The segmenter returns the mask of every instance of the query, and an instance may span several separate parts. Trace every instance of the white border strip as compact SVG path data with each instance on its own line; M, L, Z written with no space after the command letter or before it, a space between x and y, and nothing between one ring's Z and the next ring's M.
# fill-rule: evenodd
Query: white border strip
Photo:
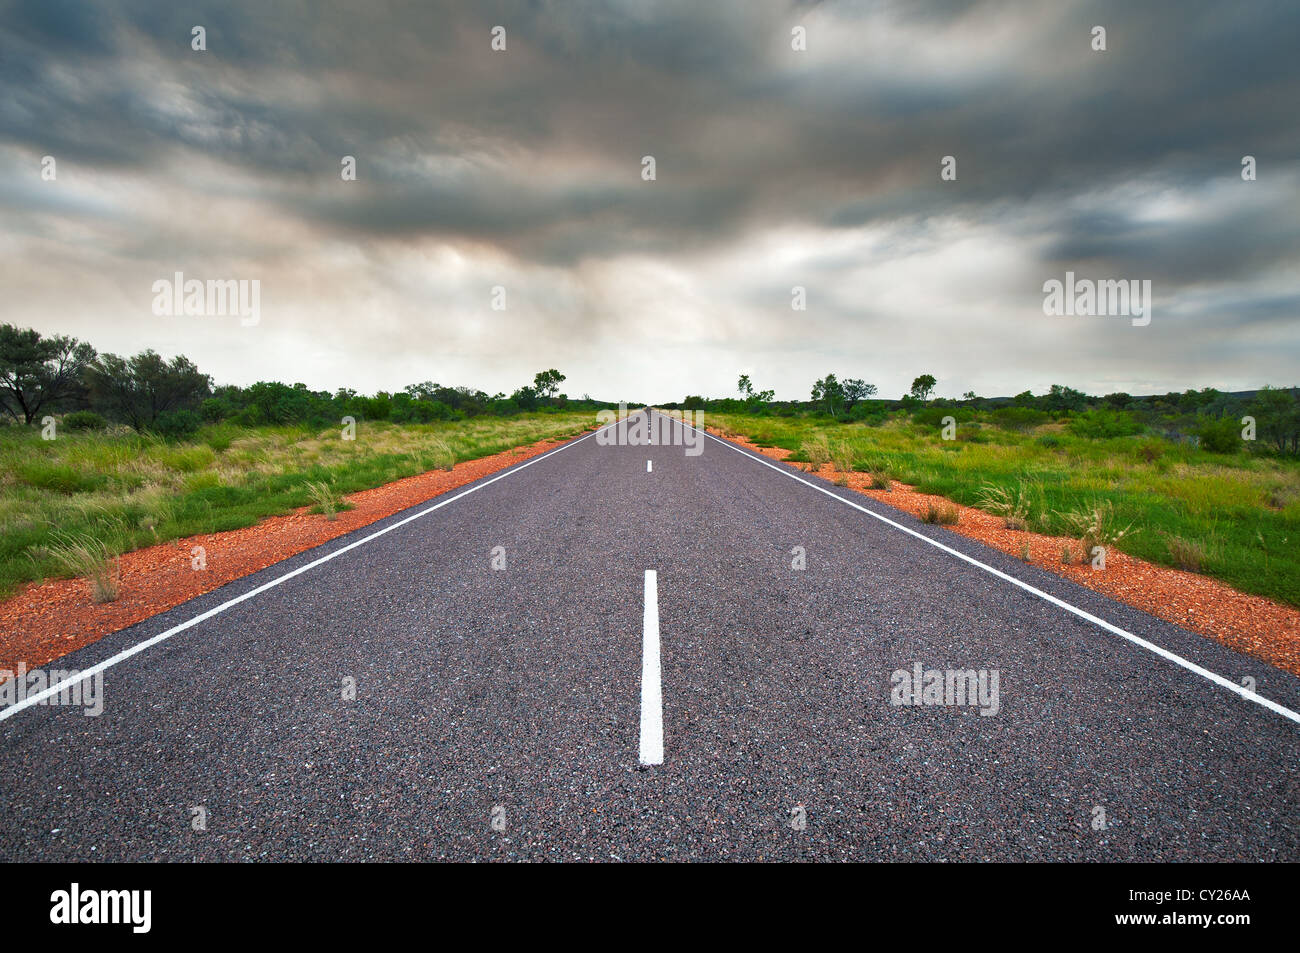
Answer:
M664 759L659 625L656 570L646 570L644 576L643 655L642 661L639 760L642 765L660 765Z
M93 676L234 606L278 586L291 579L485 487L579 443L609 428L619 426L617 422L586 434L525 462L418 512L244 593L148 639L120 652L73 677L65 679L0 711L0 722L60 692L66 686Z
M1256 703L1300 725L1300 714L1159 646L961 552L796 475L787 467L780 466L746 451L730 442L701 431L711 439L751 459L809 487L985 571L1153 653L1230 691L1249 701Z

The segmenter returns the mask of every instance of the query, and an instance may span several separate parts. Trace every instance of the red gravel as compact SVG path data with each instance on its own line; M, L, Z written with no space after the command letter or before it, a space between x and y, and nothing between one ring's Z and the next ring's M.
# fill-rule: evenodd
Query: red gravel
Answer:
M345 497L354 506L331 520L302 508L289 515L272 517L246 529L194 536L124 554L119 558L120 594L116 601L98 605L92 603L86 581L78 579L51 580L27 586L0 605L0 670L14 671L20 662L34 668L216 588L347 533L548 450L562 441L544 440L531 445L455 465L452 471L434 470ZM205 547L207 568L200 572L191 568L192 548Z
M1056 573L1122 602L1300 676L1300 611L1259 596L1246 594L1208 577L1160 566L1112 550L1107 553L1105 570L1094 570L1089 562L1066 565L1061 562L1062 548L1070 544L1077 560L1083 549L1077 540L1008 529L1000 517L932 495L920 493L900 482L892 482L892 491L871 490L867 473L849 473L848 488L918 517L932 504L953 506L959 514L959 523L946 528L1020 558L1027 544L1030 564ZM791 452L781 448L759 447L744 438L708 428L715 435L776 460L785 460ZM818 475L833 481L844 477L826 463Z

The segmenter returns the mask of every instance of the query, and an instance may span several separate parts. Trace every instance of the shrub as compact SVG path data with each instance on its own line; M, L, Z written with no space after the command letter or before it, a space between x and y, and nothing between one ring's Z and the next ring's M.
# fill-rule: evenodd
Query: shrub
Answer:
M92 411L75 411L64 416L62 422L65 427L71 430L105 430L108 426L108 421L99 414Z
M1074 435L1094 439L1103 439L1135 435L1141 431L1141 425L1129 412L1104 408L1097 408L1080 414L1069 421L1069 428Z
M1201 448L1214 453L1235 453L1241 447L1240 426L1234 419L1225 418L1220 420L1203 422L1197 431L1200 441Z
M926 407L915 410L912 414L912 423L917 426L928 429L938 429L942 426L944 418L951 416L958 420L959 416L957 409L941 407Z
M241 434L237 428L227 425L219 425L205 429L201 437L204 442L215 451L219 453L228 449L236 438Z
M876 458L866 462L864 468L869 474L870 479L869 484L871 489L887 491L892 490L892 484L893 472L887 461L881 458Z
M200 414L205 421L214 423L235 415L235 408L228 400L221 398L207 398L200 403Z
M152 429L160 435L168 439L178 439L192 435L197 432L202 424L200 417L192 411L182 409L174 411L165 411L158 415Z
M1024 431L1047 422L1051 418L1047 413L1033 408L1012 406L1000 408L992 413L992 419L995 424L1003 429Z
M1153 463L1159 459L1164 453L1165 447L1164 443L1158 439L1150 439L1142 442L1138 447L1136 452L1139 459L1147 463Z

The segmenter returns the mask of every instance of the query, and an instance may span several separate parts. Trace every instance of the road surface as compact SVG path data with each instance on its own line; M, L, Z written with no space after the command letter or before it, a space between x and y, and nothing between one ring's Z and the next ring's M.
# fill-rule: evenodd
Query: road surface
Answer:
M593 435L257 573L76 652L55 666L82 670L124 654L103 671L104 713L38 704L0 720L0 858L8 860L734 859L809 860L1297 860L1300 831L1300 679L852 492L709 438L696 457L679 446L604 445ZM898 704L899 675L916 669L983 673L986 703ZM1213 680L1206 671L1235 686L1248 676L1272 709Z

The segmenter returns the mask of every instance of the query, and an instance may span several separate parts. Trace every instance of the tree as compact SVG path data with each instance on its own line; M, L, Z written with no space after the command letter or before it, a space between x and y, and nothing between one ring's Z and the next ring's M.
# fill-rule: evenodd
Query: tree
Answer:
M751 412L771 401L774 396L774 390L755 391L751 380L748 374L741 374L738 380L738 390L744 396L747 407Z
M169 363L151 349L127 359L108 353L87 368L86 375L93 402L139 431L152 427L164 412L196 408L211 392L211 377L201 373L189 359L180 354Z
M84 370L95 360L96 352L92 347L66 335L43 338L36 330L0 324L0 407L16 421L29 424L56 405L81 394Z
M1274 445L1279 452L1300 453L1300 406L1292 390L1276 388L1265 386L1258 391L1249 408L1249 413L1256 418L1259 435Z
M910 396L921 401L927 401L932 393L937 383L936 378L929 374L922 374L914 379L911 386Z
M1080 391L1064 385L1053 384L1041 402L1044 408L1050 412L1077 411L1083 409L1087 402L1087 396Z
M566 380L566 376L555 369L548 369L535 375L532 389L541 400L553 397L558 391L560 383Z
M839 409L843 406L845 399L844 386L839 382L834 374L827 374L824 378L815 382L812 391L812 400L822 403L828 413L833 417L838 416Z
M526 411L534 410L537 406L540 395L536 387L532 387L525 385L513 392L510 398L516 404L519 409Z
M860 379L847 379L842 383L842 388L846 413L850 412L856 404L874 395L877 391L876 385L867 383Z

